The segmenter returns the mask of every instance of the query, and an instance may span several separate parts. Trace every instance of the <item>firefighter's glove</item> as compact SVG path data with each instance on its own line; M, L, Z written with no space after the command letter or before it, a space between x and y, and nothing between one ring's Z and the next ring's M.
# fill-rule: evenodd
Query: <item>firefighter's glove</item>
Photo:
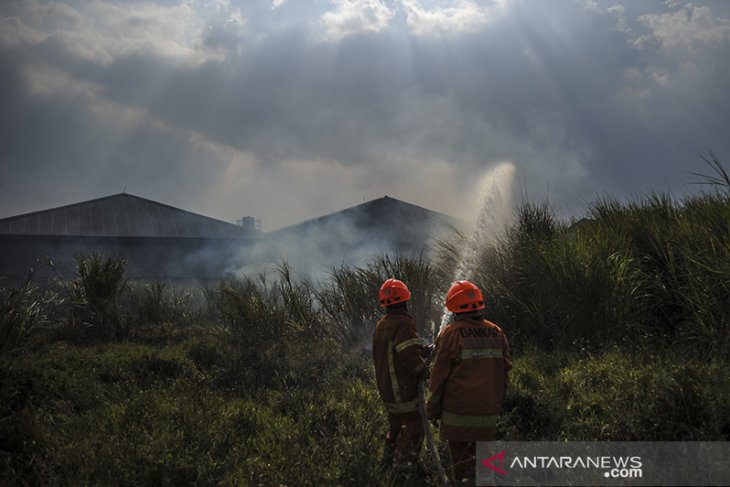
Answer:
M434 428L438 429L440 424L439 419L435 418L434 418L430 420L430 421Z

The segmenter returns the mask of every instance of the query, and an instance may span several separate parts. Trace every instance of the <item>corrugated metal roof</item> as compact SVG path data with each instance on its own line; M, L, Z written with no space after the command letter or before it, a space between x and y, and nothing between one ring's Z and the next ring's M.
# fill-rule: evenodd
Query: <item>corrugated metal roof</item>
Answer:
M418 227L428 223L440 224L453 228L459 224L454 217L393 198L388 196L384 196L346 209L282 228L272 233L272 235L283 233L294 233L324 226L342 221L347 221L353 226L365 229L383 228L387 230L411 226Z
M0 234L27 235L98 236L103 237L180 237L203 238L238 238L250 236L239 226L126 193L121 193L97 199L51 209L0 219Z

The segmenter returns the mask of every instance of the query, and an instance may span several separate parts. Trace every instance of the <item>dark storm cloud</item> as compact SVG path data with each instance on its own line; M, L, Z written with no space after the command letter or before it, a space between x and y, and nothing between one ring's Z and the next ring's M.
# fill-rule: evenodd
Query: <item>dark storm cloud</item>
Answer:
M4 215L112 192L123 181L150 197L231 220L252 212L274 227L356 204L361 198L388 194L448 213L458 213L460 191L469 191L476 176L502 159L514 162L521 185L538 200L549 191L552 203L566 213L578 213L585 202L604 192L624 196L669 186L681 195L689 172L702 169L697 153L713 149L725 160L730 159L727 136L730 7L724 2L700 2L690 5L661 2L621 3L585 0L480 2L398 1L291 1L139 3L134 11L123 4L72 2L54 4L55 14L33 0L0 7L4 23L13 27L1 35L3 92L2 201ZM291 211L260 202L296 200Z
M33 73L36 93L30 95L26 77L6 64L13 56L2 56L0 71L4 80L1 100L3 108L0 150L3 211L6 215L39 209L119 192L126 189L169 199L180 193L179 189L215 183L217 169L206 148L192 146L187 138L122 105L100 101L92 86L84 85L68 90L61 97L45 93L56 85L68 88L64 75L50 68ZM205 167L197 163L206 159L212 163Z

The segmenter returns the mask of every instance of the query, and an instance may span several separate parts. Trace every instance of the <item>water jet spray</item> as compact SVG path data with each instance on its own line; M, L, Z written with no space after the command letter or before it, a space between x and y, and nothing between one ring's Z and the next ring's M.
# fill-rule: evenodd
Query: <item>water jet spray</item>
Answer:
M503 236L506 229L506 225L513 213L513 187L515 167L511 162L503 162L485 172L477 184L478 192L475 199L476 203L467 214L469 218L467 236L462 243L458 263L454 272L453 281L462 280L471 280L479 259L480 251L485 245L495 243ZM444 307L439 329L439 333L449 323L451 313Z

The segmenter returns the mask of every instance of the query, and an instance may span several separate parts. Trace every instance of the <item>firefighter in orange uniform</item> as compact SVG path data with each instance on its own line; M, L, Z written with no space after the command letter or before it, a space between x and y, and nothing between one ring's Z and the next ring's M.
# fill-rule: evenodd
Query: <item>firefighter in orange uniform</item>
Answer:
M412 296L406 285L401 281L392 278L385 281L379 291L379 303L386 313L377 323L373 337L373 355L378 391L388 414L389 428L386 438L383 463L393 463L404 477L414 479L417 459L422 444L423 436L422 424L418 411L418 381L425 377L428 368L422 356L426 351L418 336L413 318L408 314L407 302Z
M476 442L494 440L496 425L508 383L508 373L512 365L512 361L507 340L501 328L483 318L484 301L481 291L469 281L456 281L447 292L446 308L454 314L454 320L441 331L435 343L435 357L431 371L427 404L427 417L437 423L440 419L440 436L449 443L455 482L475 483Z

